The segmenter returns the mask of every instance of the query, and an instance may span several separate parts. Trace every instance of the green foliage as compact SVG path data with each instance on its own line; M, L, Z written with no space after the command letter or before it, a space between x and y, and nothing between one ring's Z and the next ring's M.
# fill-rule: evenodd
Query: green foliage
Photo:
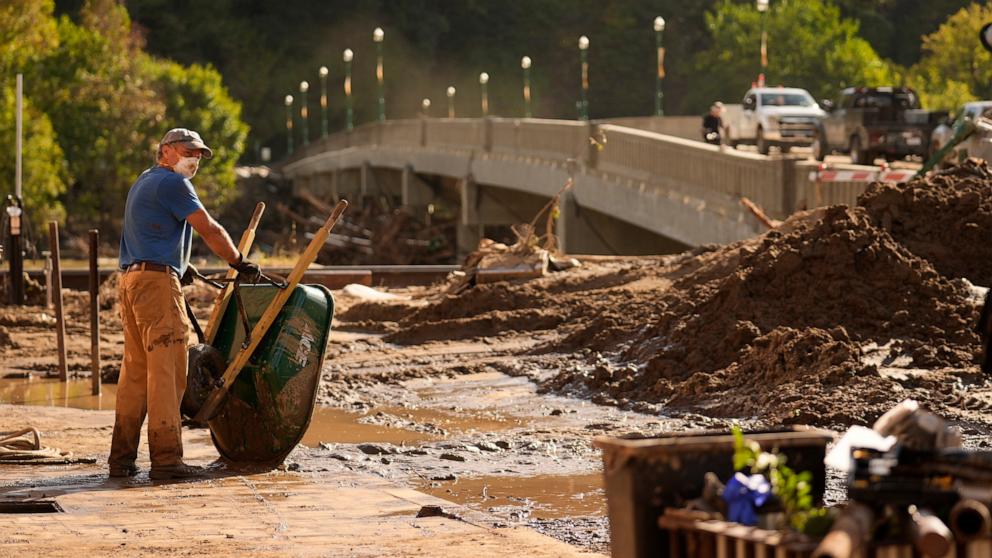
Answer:
M734 439L733 463L735 471L748 470L753 474L763 474L768 477L772 487L772 491L783 507L790 527L799 532L813 536L821 536L827 532L832 522L832 516L828 509L813 506L811 487L812 474L808 471L796 473L785 464L785 457L774 453L763 452L760 446L756 441L745 438L741 429L737 424L730 428Z
M880 58L867 41L858 36L857 21L841 18L839 9L830 2L822 0L808 0L801 2L783 0L772 3L765 17L764 27L767 31L768 55L766 84L803 87L819 98L833 96L844 87L854 85L887 85L892 81L891 66ZM706 23L711 39L710 46L696 58L697 71L709 75L709 84L702 84L709 98L738 99L760 73L760 41L762 26L762 15L754 9L753 5L722 0L706 16Z
M0 159L0 194L14 194L15 186L16 101L15 94L15 74L24 71L39 59L51 52L58 45L55 31L54 4L51 0L11 0L0 5L0 112L0 153L9 154ZM47 219L63 217L64 210L59 200L65 191L68 177L63 161L63 154L49 118L31 102L29 80L25 89L23 129L23 193L25 205L36 210L29 222L35 226L33 233L39 233L38 226Z
M53 16L54 6L53 0L5 0L0 6L0 71L4 77L16 72L24 70L25 66L54 47L56 43L55 20Z
M241 105L232 98L223 84L220 74L212 67L196 65L184 67L174 62L144 56L142 60L144 73L150 78L152 87L165 104L164 122L170 127L185 127L197 130L211 148L214 155L212 159L203 161L195 179L197 189L205 203L216 206L228 201L234 191L235 181L234 167L243 150L248 128L240 119Z
M65 191L67 179L62 152L51 123L47 116L25 99L24 105L23 136L23 176L22 190L25 206L34 209L30 221L35 227L34 234L40 233L39 227L47 220L64 218L64 209L59 199ZM0 192L13 193L15 188L15 105L15 95L5 87L0 93L0 153L11 154L0 159Z
M85 5L82 19L91 26L77 25L64 15L57 23L59 47L40 63L30 78L37 103L51 119L68 162L69 172L73 180L65 201L73 210L68 217L68 226L81 228L97 224L103 229L116 230L121 218L127 190L136 175L151 164L154 143L164 105L136 70L135 59L140 50L130 39L129 22L122 6L114 6L105 11L97 11L95 3Z
M983 48L978 39L979 31L984 24L992 20L992 5L972 3L953 14L934 32L922 38L923 57L911 70L909 82L916 87L927 107L949 110L956 110L962 103L974 100L992 98L992 54Z
M138 174L153 164L156 144L168 128L182 126L197 129L214 148L215 158L202 166L197 181L206 202L222 203L234 188L233 166L242 153L247 127L241 120L241 107L228 93L218 72L209 66L195 65L186 68L174 62L152 58L143 52L140 36L134 32L127 9L116 0L84 0L74 20L66 15L56 18L52 0L11 0L0 5L0 150L12 154L14 139L13 73L25 72L25 105L24 198L35 227L52 218L66 218L66 228L80 230L98 225L110 239L117 234L128 189ZM12 157L0 161L0 189L13 192L14 161Z

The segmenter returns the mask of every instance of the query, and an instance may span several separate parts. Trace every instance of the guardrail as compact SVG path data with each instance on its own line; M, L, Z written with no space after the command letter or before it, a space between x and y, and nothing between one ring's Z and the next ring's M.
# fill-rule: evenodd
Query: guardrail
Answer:
M515 119L490 117L481 119L410 119L367 124L309 143L283 162L284 166L324 152L365 147L407 148L506 156L559 164L572 159L583 170L641 182L704 199L708 196L748 197L772 216L782 218L796 210L834 203L854 204L867 184L858 181L809 176L819 165L793 156L773 157L716 146L692 140L610 123L535 119ZM640 119L616 119L635 126L640 120L661 130L665 116ZM678 117L670 126L688 129L689 117ZM876 167L844 166L854 170L872 170Z

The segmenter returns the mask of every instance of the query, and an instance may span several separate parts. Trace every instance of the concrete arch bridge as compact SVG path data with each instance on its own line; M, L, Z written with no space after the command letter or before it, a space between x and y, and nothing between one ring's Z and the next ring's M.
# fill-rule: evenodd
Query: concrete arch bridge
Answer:
M675 117L640 118L590 122L492 117L476 119L410 119L367 124L311 142L277 166L296 192L306 191L325 198L361 199L368 195L388 195L417 212L442 199L459 206L458 243L461 253L473 249L487 228L529 221L571 177L575 186L562 197L556 233L568 253L603 254L670 253L709 243L728 243L760 233L765 227L741 202L742 196L752 200L770 217L780 219L798 209L833 203L853 203L866 183L818 183L810 174L818 165L795 156L772 157L714 146L682 137L694 135L697 118Z

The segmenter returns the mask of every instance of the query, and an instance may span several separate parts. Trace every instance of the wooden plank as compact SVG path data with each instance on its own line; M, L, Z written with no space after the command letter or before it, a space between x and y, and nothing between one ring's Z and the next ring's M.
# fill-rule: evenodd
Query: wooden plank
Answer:
M233 292L233 284L228 283L215 299L213 307L204 334L206 344L212 344L217 333L221 318ZM250 251L254 241L257 227L266 205L260 201L256 206L247 229L243 233L238 246L239 253L246 257ZM232 281L238 273L233 269L228 269L225 278Z
M203 423L213 416L240 372L277 318L283 307L295 289L310 264L315 260L329 233L348 205L348 201L342 200L337 205L334 211L313 238L287 278L287 287L278 292L257 322L251 333L251 344L240 350L228 366L222 378L222 385L211 393L194 420Z
M53 269L52 274L53 279L52 283L56 322L56 335L59 377L61 382L67 382L67 359L65 339L66 334L62 290L59 236L59 227L57 221L51 221L49 225L50 249L52 256Z

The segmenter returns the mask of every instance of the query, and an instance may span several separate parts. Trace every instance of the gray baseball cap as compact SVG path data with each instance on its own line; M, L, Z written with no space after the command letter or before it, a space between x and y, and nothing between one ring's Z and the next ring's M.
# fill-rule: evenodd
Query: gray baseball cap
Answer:
M176 143L184 143L189 147L195 149L201 149L204 153L204 158L209 159L213 156L212 150L204 143L200 135L195 131L184 128L175 128L168 131L162 139L159 146Z

